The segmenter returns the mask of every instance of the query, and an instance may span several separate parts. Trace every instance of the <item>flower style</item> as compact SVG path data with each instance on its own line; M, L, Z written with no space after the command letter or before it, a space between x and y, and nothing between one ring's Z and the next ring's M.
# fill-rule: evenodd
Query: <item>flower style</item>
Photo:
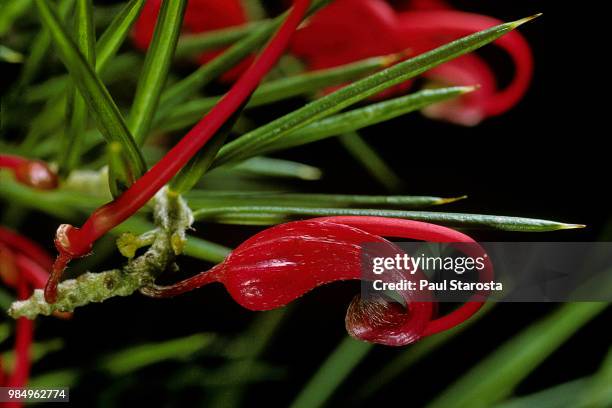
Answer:
M407 50L412 54L420 54L464 35L499 24L500 20L481 15L453 10L442 0L426 0L399 2L402 10L396 11L384 0L337 0L312 17L308 25L297 32L292 43L292 52L303 59L310 69L322 69L344 64L364 58ZM496 78L492 70L482 58L474 54L469 54L446 63L424 74L425 78L438 82L455 85L480 85L479 90L463 97L460 101L437 104L423 111L430 116L465 125L475 125L487 117L501 114L511 108L520 100L527 90L532 76L533 60L529 45L518 32L512 32L494 42L511 57L515 66L515 73L511 83L502 89L498 89Z
M155 297L174 296L214 282L222 283L235 301L247 309L257 311L274 309L285 305L318 286L338 280L361 279L361 245L374 242L386 244L391 253L397 253L395 247L380 235L436 242L459 242L476 243L469 236L448 228L432 224L408 220L377 217L344 216L320 218L283 224L264 230L247 240L238 247L220 264L205 272L173 285L164 287L155 286L142 289L143 293ZM399 304L356 297L349 307L346 318L346 327L349 334L361 340L393 346L401 346L414 342L423 337L449 329L463 322L479 310L483 302L469 302L445 316L435 317L434 302L417 302L412 300L413 293L409 291L400 292L407 305L405 311ZM481 273L481 280L491 280L492 269L487 257L486 267Z
M18 299L27 299L35 288L43 288L49 276L48 272L53 262L51 257L40 247L34 242L8 229L0 227L0 281L17 291ZM24 387L28 381L30 366L30 351L34 330L33 321L21 316L17 321L14 352L16 357L13 372L7 377L0 366L0 385L11 387ZM20 407L20 403L16 402L10 405L5 406Z

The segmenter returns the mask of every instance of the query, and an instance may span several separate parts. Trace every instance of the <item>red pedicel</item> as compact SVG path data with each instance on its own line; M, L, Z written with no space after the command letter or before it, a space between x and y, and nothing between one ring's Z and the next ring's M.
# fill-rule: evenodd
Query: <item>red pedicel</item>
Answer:
M340 280L361 279L361 246L366 243L378 242L388 244L390 253L397 253L397 248L380 235L436 242L459 242L476 243L469 236L448 228L432 224L408 220L377 217L365 217L348 216L319 218L282 224L260 232L240 245L220 264L207 271L171 286L146 288L141 291L147 295L157 297L175 296L214 282L222 283L236 302L251 310L268 310L284 306L317 286ZM482 306L482 302L468 302L447 315L436 318L434 314L434 302L411 301L411 291L398 292L406 301L407 311L397 303L391 303L377 299L364 301L358 297L349 306L346 318L347 331L353 336L366 341L395 346L409 344L425 336L449 329L461 323L474 314ZM491 280L492 268L487 259L486 266L481 275L481 280Z
M19 156L13 155L0 154L0 169L4 168L12 170L15 176L16 180L23 184L30 186L37 189L48 190L57 188L58 184L58 179L56 174L49 168L47 164L41 161L27 159Z
M45 298L48 303L55 303L57 296L57 286L62 273L71 259L84 256L90 252L92 245L97 239L132 215L148 202L206 143L237 110L256 88L261 80L273 66L284 51L293 33L301 21L310 3L310 0L297 0L288 17L261 54L249 68L215 106L211 111L168 152L165 156L118 198L93 212L81 229L66 224L59 226L54 243L59 253L45 288Z

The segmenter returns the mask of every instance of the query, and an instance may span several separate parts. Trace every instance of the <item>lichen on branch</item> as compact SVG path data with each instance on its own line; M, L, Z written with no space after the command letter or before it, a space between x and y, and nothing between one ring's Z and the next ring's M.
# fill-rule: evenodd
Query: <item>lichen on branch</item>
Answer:
M182 197L169 192L165 187L155 197L155 205L154 218L157 228L145 234L152 240L139 241L144 245L151 244L144 254L129 260L123 268L96 273L88 272L74 279L69 279L59 284L57 303L46 303L42 289L36 289L30 299L14 302L7 312L12 318L25 317L32 319L39 315L49 315L56 311L72 311L76 308L90 303L99 302L118 296L128 296L145 286L152 284L161 273L174 264L175 257L180 254L185 243L185 230L191 227L193 216L191 211ZM127 236L119 240L119 246L134 245ZM140 247L133 248L133 254Z

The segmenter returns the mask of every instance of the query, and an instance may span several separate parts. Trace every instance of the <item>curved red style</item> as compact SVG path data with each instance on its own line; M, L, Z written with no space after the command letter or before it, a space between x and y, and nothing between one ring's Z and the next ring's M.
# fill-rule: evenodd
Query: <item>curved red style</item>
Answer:
M469 236L448 228L432 224L408 220L377 217L346 216L319 218L282 224L265 230L248 239L238 247L220 264L207 271L171 286L147 288L142 293L156 297L174 296L214 282L222 283L235 301L244 307L256 311L274 309L285 305L318 286L338 280L361 279L361 244L376 242L388 245L390 253L396 253L397 248L382 236L438 242L459 242L476 243ZM478 311L483 302L468 302L454 311L442 317L435 317L434 302L414 301L410 291L399 292L406 302L407 311L398 304L384 301L355 299L348 309L346 320L347 332L361 340L394 346L406 345L426 336L449 329L461 323ZM488 261L480 279L489 281L492 277L492 267Z

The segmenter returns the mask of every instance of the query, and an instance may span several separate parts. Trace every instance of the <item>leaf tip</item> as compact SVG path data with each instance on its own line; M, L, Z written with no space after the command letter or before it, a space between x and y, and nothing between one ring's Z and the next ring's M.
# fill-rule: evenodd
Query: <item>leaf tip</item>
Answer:
M479 84L474 84L476 85L467 86L463 86L459 87L459 89L460 93L465 94L473 92L481 88L481 85Z
M298 174L300 179L312 181L321 179L322 175L323 174L321 169L315 167L307 166L302 167L304 168L299 169Z
M584 224L561 224L558 229L562 230L569 229L576 229L585 228L588 226Z
M544 13L536 13L536 14L517 20L513 22L509 23L512 29L514 29L522 25L539 17Z
M409 47L399 52L387 55L381 57L381 66L385 68L393 65L398 62L403 60L413 54L412 50Z
M466 195L461 195L463 196L444 198L442 198L436 201L435 205L438 205L447 204L466 199L469 197Z

